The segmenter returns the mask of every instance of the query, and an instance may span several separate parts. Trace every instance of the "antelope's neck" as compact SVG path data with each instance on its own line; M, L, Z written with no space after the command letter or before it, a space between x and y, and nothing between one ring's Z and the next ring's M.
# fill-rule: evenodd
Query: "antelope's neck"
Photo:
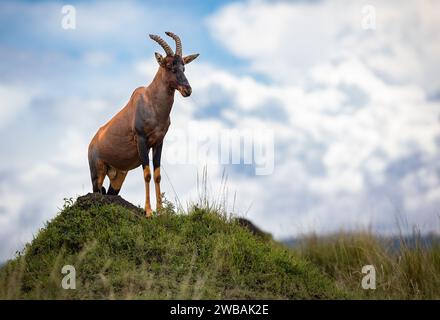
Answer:
M168 118L171 111L174 100L175 89L170 89L168 84L165 79L164 75L164 71L160 67L156 74L153 80L147 89L149 92L149 97L155 110L155 111L159 118L164 120Z

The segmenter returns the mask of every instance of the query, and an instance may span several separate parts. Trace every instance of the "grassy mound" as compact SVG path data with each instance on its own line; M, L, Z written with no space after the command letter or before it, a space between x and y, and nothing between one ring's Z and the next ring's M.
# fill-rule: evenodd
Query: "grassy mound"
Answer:
M76 203L67 203L61 212L41 230L35 238L15 259L8 262L0 271L0 298L72 299L93 299L121 298L144 299L233 299L237 298L298 299L338 298L343 297L323 273L291 251L270 239L267 235L255 233L238 220L230 219L214 210L193 207L187 214L176 214L173 208L169 207L152 219L147 219L140 214L140 210L119 197L89 195L78 199ZM61 272L63 265L73 265L76 270L76 290L62 290L61 281L64 276Z

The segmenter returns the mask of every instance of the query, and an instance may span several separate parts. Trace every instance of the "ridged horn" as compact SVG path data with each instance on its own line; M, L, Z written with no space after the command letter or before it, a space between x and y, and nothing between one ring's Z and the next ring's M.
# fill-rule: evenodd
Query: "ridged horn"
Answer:
M165 32L166 35L174 39L174 40L176 44L176 55L179 55L180 57L184 56L182 54L182 46L180 38L178 36L171 32Z
M149 37L153 40L157 42L163 48L165 52L168 56L173 56L174 54L171 48L160 36L156 35L154 35L150 34Z

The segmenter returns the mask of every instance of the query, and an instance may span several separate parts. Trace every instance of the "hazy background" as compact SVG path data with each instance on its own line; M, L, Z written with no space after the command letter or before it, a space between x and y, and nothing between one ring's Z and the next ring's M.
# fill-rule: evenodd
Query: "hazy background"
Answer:
M224 168L227 174L230 199L236 191L235 211L245 215L279 239L314 230L322 233L370 225L375 232L387 234L396 232L396 219L406 219L409 225L416 224L425 232L439 231L440 177L440 60L440 1L348 1L253 1L231 2L222 1L80 2L29 2L1 1L0 9L0 261L9 258L42 227L44 222L54 216L66 197L75 197L91 190L87 159L87 145L97 129L125 104L136 87L149 84L157 68L153 52L163 52L159 46L147 38L148 33L163 34L170 29L182 37L184 54L201 53L200 57L188 66L186 73L193 88L193 96L187 100L176 94L170 136L176 130L186 130L189 124L202 134L208 130L271 127L275 136L275 165L273 175L258 176L246 165L209 165L209 178L214 196ZM201 160L198 165L173 165L165 153L162 188L171 201L178 197L183 204L196 197L196 176L207 162ZM121 192L122 196L133 203L144 205L144 186L141 169L130 172ZM61 7L71 3L76 9L76 30L63 30ZM373 5L376 15L376 29L363 29L364 5Z

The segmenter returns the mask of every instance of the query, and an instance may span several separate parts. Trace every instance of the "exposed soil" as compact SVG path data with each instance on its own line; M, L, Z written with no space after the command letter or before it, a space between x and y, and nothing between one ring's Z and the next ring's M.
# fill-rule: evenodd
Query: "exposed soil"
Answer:
M85 195L78 197L75 205L83 209L87 209L94 205L105 205L112 204L121 206L128 209L134 213L138 215L144 216L145 215L144 211L140 208L127 201L118 195L103 195L99 193L89 193Z
M254 224L249 220L245 218L241 217L237 217L239 218L235 218L239 225L247 229L252 233L257 236L259 236L265 238L270 238L272 237L270 233L267 233L263 231Z

